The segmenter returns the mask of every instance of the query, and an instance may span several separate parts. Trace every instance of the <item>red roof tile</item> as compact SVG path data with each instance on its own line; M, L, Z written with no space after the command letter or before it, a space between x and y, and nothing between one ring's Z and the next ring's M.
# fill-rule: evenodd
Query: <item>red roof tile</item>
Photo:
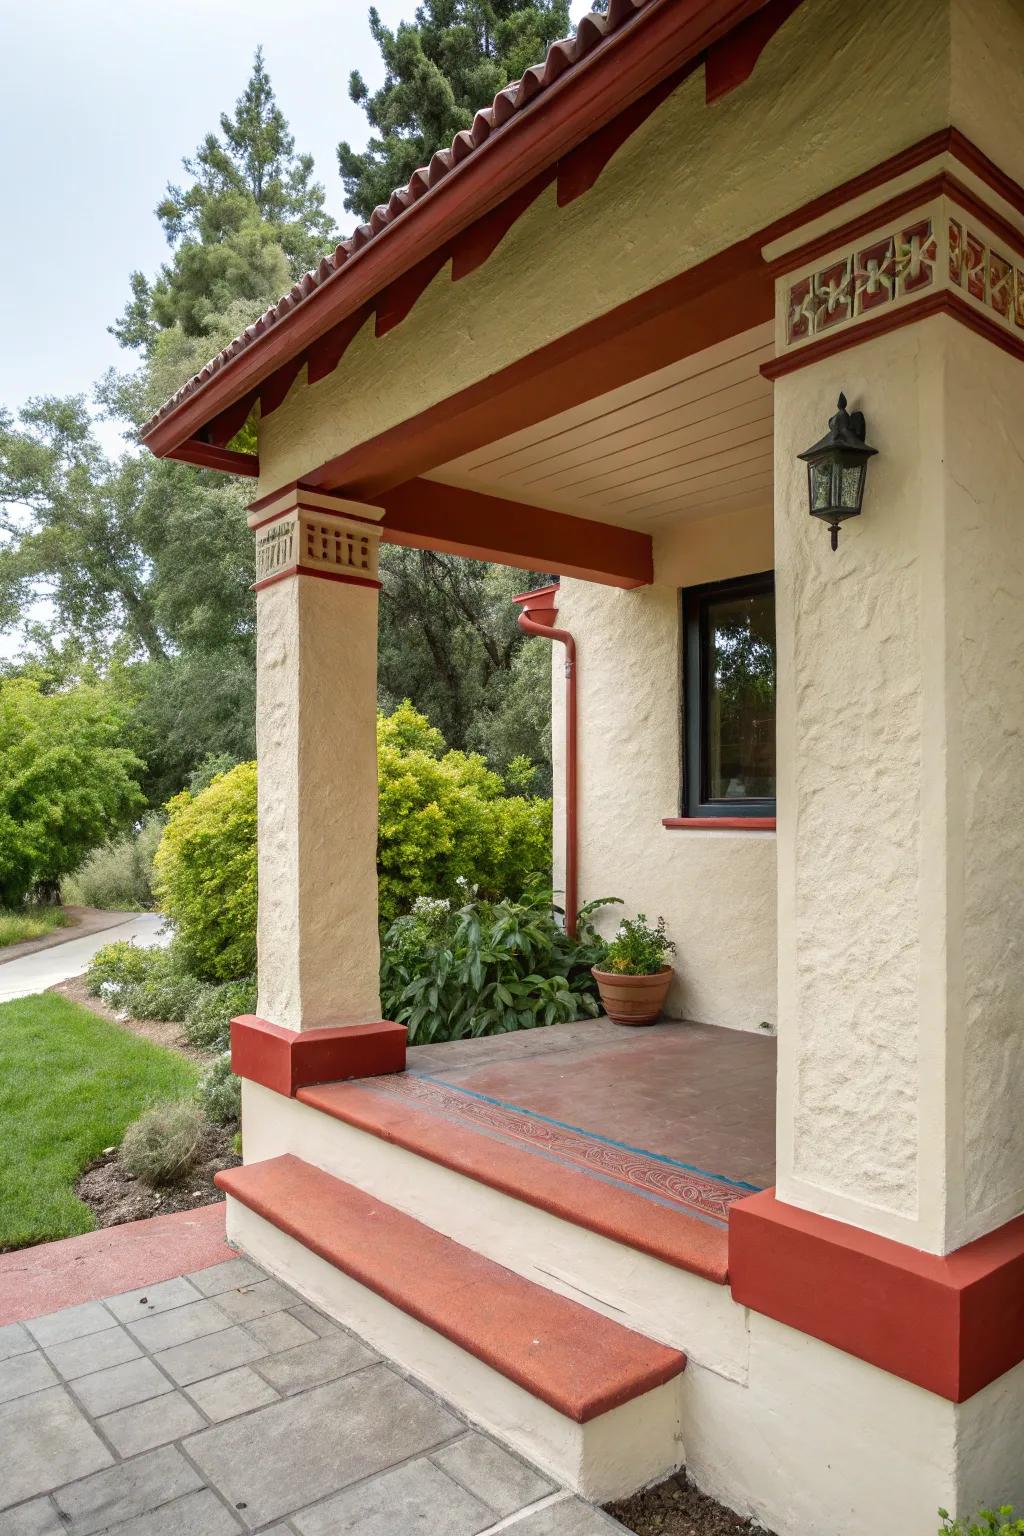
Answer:
M449 148L437 151L427 166L415 170L407 186L395 190L387 203L375 208L367 223L362 224L313 270L305 274L292 288L168 399L142 428L143 437L230 361L278 325L327 280L338 276L352 256L389 229L412 204L487 145L492 136L566 73L590 55L605 40L654 4L656 0L610 0L607 15L589 14L580 21L575 36L552 43L543 63L529 68L521 78L498 93L491 105L478 111L470 129L459 132Z

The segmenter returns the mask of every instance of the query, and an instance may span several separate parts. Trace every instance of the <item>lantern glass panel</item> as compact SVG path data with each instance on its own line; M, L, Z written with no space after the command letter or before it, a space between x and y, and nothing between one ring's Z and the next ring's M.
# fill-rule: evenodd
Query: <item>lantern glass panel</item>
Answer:
M843 466L841 473L842 480L839 504L846 509L857 510L860 504L862 486L865 468L864 463Z
M812 511L826 510L831 504L832 479L830 463L819 461L808 466L810 501Z

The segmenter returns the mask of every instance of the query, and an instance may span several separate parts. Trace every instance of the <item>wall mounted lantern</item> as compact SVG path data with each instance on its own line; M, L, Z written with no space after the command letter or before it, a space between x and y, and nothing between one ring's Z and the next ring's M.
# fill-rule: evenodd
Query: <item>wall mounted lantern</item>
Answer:
M878 452L865 443L865 419L860 411L848 413L846 396L840 392L837 413L830 418L826 435L797 457L808 464L809 511L811 515L826 522L830 527L832 551L837 549L840 523L861 513L868 459Z

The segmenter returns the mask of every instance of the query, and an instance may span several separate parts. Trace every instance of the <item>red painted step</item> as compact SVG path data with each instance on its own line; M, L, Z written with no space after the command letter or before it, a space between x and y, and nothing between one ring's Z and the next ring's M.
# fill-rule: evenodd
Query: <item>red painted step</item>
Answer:
M296 1097L305 1104L357 1128L565 1220L723 1286L728 1280L728 1230L643 1197L539 1156L535 1152L446 1121L373 1090L372 1085L344 1082L299 1089Z
M514 1273L361 1191L290 1154L216 1174L217 1186L323 1259L576 1422L586 1422L663 1384L683 1371L686 1357Z

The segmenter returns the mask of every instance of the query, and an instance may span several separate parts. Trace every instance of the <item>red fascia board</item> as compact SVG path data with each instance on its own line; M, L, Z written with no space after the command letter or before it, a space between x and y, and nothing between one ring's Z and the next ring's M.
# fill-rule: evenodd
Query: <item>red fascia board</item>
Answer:
M280 322L228 361L154 426L143 441L155 455L166 456L228 406L407 271L409 267L455 237L659 83L763 8L768 0L653 0L652 4L601 43L501 127L493 129L485 145L449 173L350 258Z

